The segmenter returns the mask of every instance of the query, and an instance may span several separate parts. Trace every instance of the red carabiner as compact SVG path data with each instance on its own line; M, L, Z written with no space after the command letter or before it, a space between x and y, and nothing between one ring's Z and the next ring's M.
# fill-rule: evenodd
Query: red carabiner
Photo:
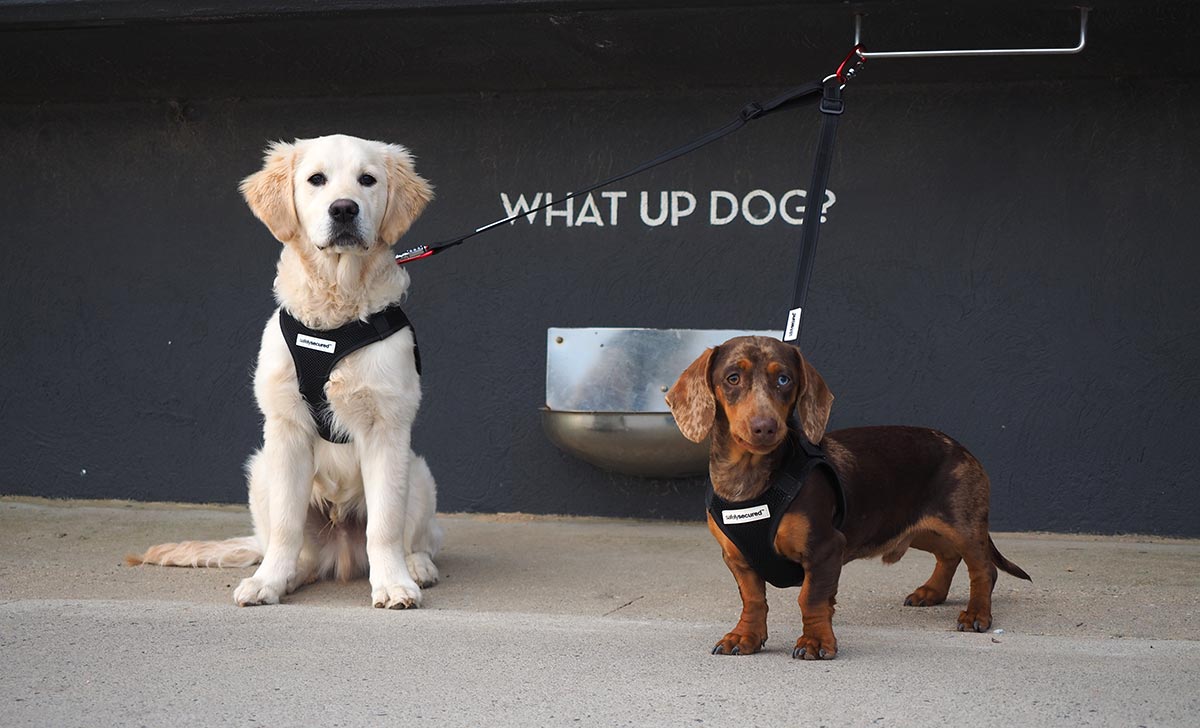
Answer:
M838 67L834 75L837 77L838 81L844 85L864 66L866 59L863 53L863 46L857 43L846 56ZM857 58L852 64L851 61Z

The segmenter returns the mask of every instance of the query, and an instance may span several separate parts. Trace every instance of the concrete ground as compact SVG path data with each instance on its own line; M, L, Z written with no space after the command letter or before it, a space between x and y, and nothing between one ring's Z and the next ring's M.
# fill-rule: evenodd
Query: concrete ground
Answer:
M738 657L709 655L710 646L735 623L740 603L735 586L703 524L506 516L443 516L447 545L438 561L444 581L426 592L424 607L406 612L371 609L366 581L310 585L277 606L237 609L231 589L252 571L124 567L121 556L155 543L183 538L221 538L249 533L249 516L243 508L0 499L0 726L373 725L532 726L1029 725L1196 726L1200 721L1200 541L998 533L999 549L1034 576L1033 584L1002 575L994 593L995 633L963 635L953 628L966 597L965 568L944 606L906 609L901 601L932 570L932 557L913 551L895 566L856 561L844 570L835 622L841 652L833 662L801 662L789 656L801 628L795 590L771 590L770 641L762 654Z

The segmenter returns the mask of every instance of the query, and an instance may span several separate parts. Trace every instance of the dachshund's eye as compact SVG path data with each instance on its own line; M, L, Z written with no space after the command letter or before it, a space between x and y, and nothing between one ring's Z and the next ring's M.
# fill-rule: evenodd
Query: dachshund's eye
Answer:
M736 385L740 382L740 377L739 373L735 372L730 374L726 377L726 382L732 385Z
M309 177L307 181L312 185L316 187L323 186L328 181L325 175L321 173L315 173Z
M778 385L781 387L785 387L790 384L792 380L788 375L784 374L780 374L778 377Z
M375 177L369 174L362 174L358 179L359 184L363 186L368 187L373 186L377 181Z

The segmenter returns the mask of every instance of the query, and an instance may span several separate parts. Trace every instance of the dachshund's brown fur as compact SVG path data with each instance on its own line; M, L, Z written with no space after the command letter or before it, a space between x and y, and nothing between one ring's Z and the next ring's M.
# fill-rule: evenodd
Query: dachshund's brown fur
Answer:
M806 575L799 596L803 627L792 656L807 659L832 659L838 652L831 621L842 564L857 559L879 555L885 563L895 563L911 547L933 553L937 562L931 577L904 599L907 606L928 606L943 603L960 560L966 562L970 580L969 601L956 620L959 630L987 631L992 624L991 595L999 569L1026 580L1030 576L1001 555L990 538L988 526L989 480L980 463L960 444L936 430L912 427L866 427L824 432L834 398L822 378L794 346L766 337L737 337L707 351L685 370L666 398L683 435L698 443L711 435L710 475L716 494L729 501L749 500L762 493L782 460L789 427L799 430L811 441L822 445L842 484L849 507L841 530L834 528L835 492L823 470L814 470L781 521L773 546L780 554L803 565ZM714 646L714 654L749 654L759 650L767 638L765 584L709 517L709 526L740 589L744 609L737 625Z

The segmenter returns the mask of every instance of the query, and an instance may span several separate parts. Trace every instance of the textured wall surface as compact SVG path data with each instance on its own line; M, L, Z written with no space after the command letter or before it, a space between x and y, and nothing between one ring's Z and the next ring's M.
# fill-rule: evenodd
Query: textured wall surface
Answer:
M1200 86L1194 77L902 83L880 66L876 76L850 89L831 182L837 201L829 207L806 312L804 349L837 395L831 426L914 423L943 429L971 448L992 474L993 528L1200 535L1200 452L1191 443L1200 428L1200 295L1195 203L1200 197ZM51 496L228 502L244 499L241 465L260 438L249 382L279 247L242 204L236 182L255 169L265 140L341 132L408 144L440 195L405 242L437 240L503 216L502 194L565 193L724 122L747 100L770 95L775 86L714 87L658 81L637 87L390 95L295 93L176 99L25 99L0 106L2 293L0 492ZM649 481L606 473L556 451L540 430L547 326L779 328L788 303L798 229L784 221L711 223L710 192L782 194L807 185L818 114L808 109L761 120L731 139L613 188L626 192L613 226L603 203L602 225L522 220L410 269L414 282L407 310L421 335L425 398L414 441L438 477L441 509L697 518L703 513L699 481ZM638 201L646 191L654 217L661 191L690 192L698 207L675 226L643 223ZM30 81L16 73L5 82L27 94ZM749 214L767 215L761 194Z

